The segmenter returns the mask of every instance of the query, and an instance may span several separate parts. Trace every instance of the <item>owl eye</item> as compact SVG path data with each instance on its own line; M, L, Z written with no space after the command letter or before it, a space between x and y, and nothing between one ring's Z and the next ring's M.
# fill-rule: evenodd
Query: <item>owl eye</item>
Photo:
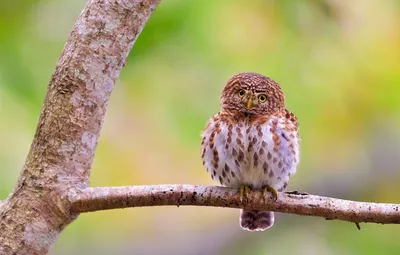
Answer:
M267 99L266 95L262 95L264 94L258 96L259 102L263 103L263 101L264 103Z
M243 97L245 95L245 91L242 89L238 91L238 93L239 97Z

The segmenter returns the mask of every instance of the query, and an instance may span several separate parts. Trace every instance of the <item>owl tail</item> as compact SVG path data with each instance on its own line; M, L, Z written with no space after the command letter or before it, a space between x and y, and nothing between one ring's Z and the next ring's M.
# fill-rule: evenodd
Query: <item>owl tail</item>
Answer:
M274 213L269 211L247 210L241 210L240 215L240 226L244 229L250 231L263 231L273 226L274 222Z

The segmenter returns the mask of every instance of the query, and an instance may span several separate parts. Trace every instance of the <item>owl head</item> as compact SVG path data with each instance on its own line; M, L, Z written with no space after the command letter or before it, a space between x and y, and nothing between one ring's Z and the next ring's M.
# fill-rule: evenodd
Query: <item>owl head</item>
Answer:
M256 73L239 73L228 80L221 94L220 102L222 109L230 111L239 112L247 114L255 114L268 115L284 111L285 109L285 100L283 92L280 87L279 84L270 78Z

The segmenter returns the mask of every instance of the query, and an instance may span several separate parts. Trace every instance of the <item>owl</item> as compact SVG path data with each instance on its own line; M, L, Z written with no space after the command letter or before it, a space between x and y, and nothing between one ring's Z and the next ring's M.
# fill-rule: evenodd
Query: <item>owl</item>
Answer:
M285 98L283 92L278 83L268 77L255 73L239 73L228 80L221 94L220 100L221 110L210 119L202 132L201 153L203 164L214 179L219 181L222 185L239 189L241 199L245 198L251 189L262 190L265 196L269 192L277 199L278 193L284 191L287 187L290 177L294 175L299 161L299 144L298 123L295 115L285 107ZM274 223L274 213L269 211L251 210L240 210L240 225L243 229L251 231L262 231L271 227Z

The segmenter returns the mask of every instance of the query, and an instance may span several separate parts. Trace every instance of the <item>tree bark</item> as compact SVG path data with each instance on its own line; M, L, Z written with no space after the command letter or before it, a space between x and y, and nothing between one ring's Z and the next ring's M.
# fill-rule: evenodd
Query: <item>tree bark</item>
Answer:
M10 196L0 204L0 254L46 254L64 228L77 217L78 213L71 213L68 192L72 189L78 192L88 186L91 166L110 94L131 48L146 22L160 0L90 0L78 18L54 71L41 112L35 136L30 150L16 186Z
M155 185L153 186L102 187L94 188L88 188L77 194L71 194L70 198L72 203L71 210L74 212L91 212L101 210L120 208L149 206L172 205L178 206L187 205L240 208L271 211L295 214L309 216L317 216L332 220L336 219L356 223L368 222L384 224L400 224L400 204L389 204L352 201L313 195L297 192L288 192L279 194L278 200L274 201L269 197L262 197L262 192L251 192L249 196L244 201L240 201L238 189L211 186L189 185Z

